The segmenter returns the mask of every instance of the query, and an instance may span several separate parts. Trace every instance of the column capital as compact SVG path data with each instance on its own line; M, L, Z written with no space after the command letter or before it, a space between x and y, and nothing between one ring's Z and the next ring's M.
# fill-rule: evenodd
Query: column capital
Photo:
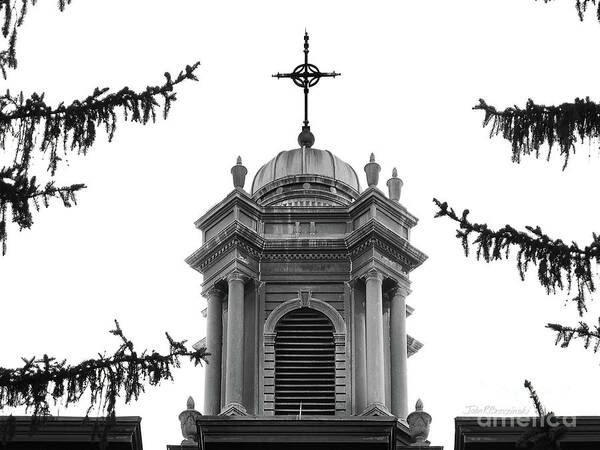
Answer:
M376 279L380 282L382 282L384 277L383 276L382 272L375 268L371 268L364 276L365 278L365 282L372 278Z
M221 289L214 285L209 287L202 292L202 296L203 296L208 300L212 299L216 299L221 300L225 296L225 292Z
M232 281L241 281L245 284L249 279L249 277L245 275L241 272L239 270L235 269L226 276L227 281L228 283Z
M388 294L391 298L394 298L399 296L404 298L404 299L412 292L409 288L405 286L400 284L396 284L396 285L389 289Z

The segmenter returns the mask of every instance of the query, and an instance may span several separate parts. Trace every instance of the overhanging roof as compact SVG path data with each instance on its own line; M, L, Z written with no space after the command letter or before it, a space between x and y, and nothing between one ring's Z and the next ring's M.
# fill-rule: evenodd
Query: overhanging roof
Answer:
M101 442L105 439L106 450L142 450L141 417L117 417L115 422L106 427L107 423L106 418L62 417L53 416L38 418L38 422L32 422L32 416L0 416L0 448L7 450L47 449L74 450L98 449Z

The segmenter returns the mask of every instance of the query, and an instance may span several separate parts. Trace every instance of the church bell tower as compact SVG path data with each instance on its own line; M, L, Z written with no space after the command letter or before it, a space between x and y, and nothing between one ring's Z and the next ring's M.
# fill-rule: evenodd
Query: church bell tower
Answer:
M409 273L424 262L427 257L410 243L410 232L418 221L400 201L402 183L395 169L387 184L387 195L378 188L380 167L372 153L365 167L366 188L362 189L356 170L330 151L313 148L315 140L308 123L308 93L322 78L339 76L336 72L324 73L308 61L308 34L304 39L304 62L289 73L273 75L278 78L288 78L304 90L304 121L297 148L280 152L258 170L246 191L246 170L240 157L231 170L234 188L225 198L194 223L202 234L202 246L185 261L203 276L202 293L207 298L207 336L197 345L205 345L210 355L206 370L203 415L198 414L199 441L215 448L229 436L239 434L238 444L274 429L270 442L284 443L281 430L292 437L288 448L316 442L315 431L308 424L331 424L325 442L347 448L362 441L362 448L380 448L366 444L380 442L383 448L402 448L417 441L408 425L407 382L407 360L423 346L406 332L406 319L414 310L405 303L410 291ZM358 441L347 441L352 434Z

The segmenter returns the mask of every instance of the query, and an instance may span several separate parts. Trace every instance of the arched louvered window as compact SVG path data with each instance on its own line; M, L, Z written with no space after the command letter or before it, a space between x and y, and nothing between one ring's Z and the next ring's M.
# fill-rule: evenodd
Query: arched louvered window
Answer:
M275 415L298 415L301 407L303 414L335 415L335 359L334 328L330 320L320 312L306 307L293 311L282 317L275 328Z

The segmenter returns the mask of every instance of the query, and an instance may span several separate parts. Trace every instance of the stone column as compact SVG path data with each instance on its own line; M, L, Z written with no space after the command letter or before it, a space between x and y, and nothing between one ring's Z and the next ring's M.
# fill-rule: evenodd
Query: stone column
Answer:
M227 276L228 286L228 315L227 338L225 404L223 414L245 414L246 411L243 405L243 368L244 346L244 286L245 278L239 271L235 271Z
M221 389L222 344L222 300L224 296L224 292L216 288L212 288L205 294L208 302L207 309L207 325L206 344L207 350L210 354L206 368L204 402L204 413L207 415L216 415L220 413Z
M401 286L397 286L392 293L390 325L391 353L391 401L392 413L397 417L405 420L408 414L407 393L407 344L406 321L406 300L409 290Z
M358 413L362 412L367 406L366 399L366 388L367 384L366 377L366 349L365 326L365 296L364 291L358 290L356 284L353 286L354 300L354 320L355 324L354 337L354 349L355 375L356 379L354 380L356 395L355 402L356 400L355 411Z
M366 279L366 347L367 391L367 414L374 412L374 407L383 412L388 412L385 403L384 353L383 337L382 296L382 287L383 275L378 271L373 269L368 272Z

